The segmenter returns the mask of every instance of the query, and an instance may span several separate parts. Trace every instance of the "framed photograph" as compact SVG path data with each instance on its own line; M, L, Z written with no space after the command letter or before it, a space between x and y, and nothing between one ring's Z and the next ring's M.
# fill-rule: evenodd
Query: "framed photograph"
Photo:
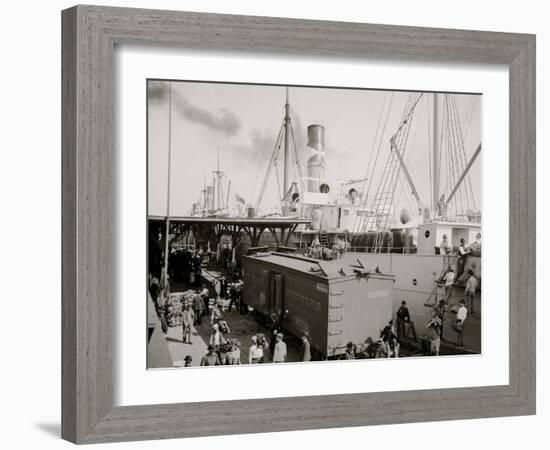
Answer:
M535 414L535 39L533 35L86 6L76 6L62 12L63 144L63 303L62 436L77 444Z

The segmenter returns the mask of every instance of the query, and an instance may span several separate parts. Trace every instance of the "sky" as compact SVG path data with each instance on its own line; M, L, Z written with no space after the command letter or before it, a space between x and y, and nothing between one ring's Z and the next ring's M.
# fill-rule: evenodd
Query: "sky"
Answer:
M170 216L188 216L194 202L198 202L204 183L209 184L219 156L221 169L231 181L230 204L234 201L235 192L248 203L255 205L284 116L286 86L277 86L148 80L148 214L166 216L169 133L169 91L171 96L171 147ZM364 186L373 194L380 180L390 149L390 139L400 125L406 104L416 92L346 89L290 86L289 91L290 115L299 157L303 166L310 155L307 149L307 125L318 124L325 126L326 178L330 180L358 179L370 176ZM404 159L423 204L431 205L431 159L433 111L432 94L424 93L416 105L405 150ZM450 94L448 102L454 102L458 119L464 138L464 161L468 161L481 141L482 95ZM470 198L470 208L481 207L481 160L479 156L469 172L473 202ZM415 204L403 175L396 192L395 209L414 208ZM442 138L442 159L440 191L450 193L452 183L448 174L446 134ZM266 209L278 203L279 198L276 175L271 174L262 203ZM445 99L440 96L440 123L444 124ZM466 203L462 195L462 206Z

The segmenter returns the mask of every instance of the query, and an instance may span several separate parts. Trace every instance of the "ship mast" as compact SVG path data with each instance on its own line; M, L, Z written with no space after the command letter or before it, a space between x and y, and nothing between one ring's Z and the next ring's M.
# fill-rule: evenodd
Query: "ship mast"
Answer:
M221 209L221 201L220 203L221 195L221 189L220 168L220 157L219 146L217 149L217 169L216 173L217 179L217 210Z
M440 174L440 150L439 127L439 94L435 93L433 95L433 143L432 147L433 149L433 167L432 171L433 175L433 190L432 203L433 217L434 217L440 214L439 209L439 196Z
M285 115L284 124L285 129L284 150L284 165L283 188L283 195L287 194L289 187L289 183L290 147L289 140L290 142L290 125L291 127L290 118L289 91L287 86L286 89ZM287 202L284 202L283 207L283 214L285 215L287 212Z
M203 196L203 211L202 215L205 216L207 215L207 207L208 209L207 200L207 194L206 179L204 175L203 176L203 189L201 192Z
M220 170L220 151L218 146L217 149L217 169L213 173L213 179L214 193L213 191L214 199L214 209L216 206L218 211L224 208L223 191L222 181L224 174L224 172Z
M172 84L169 82L168 89L168 163L167 186L167 194L166 217L165 243L164 256L164 285L166 285L168 273L168 263L169 241L170 213L170 192L171 166L172 132L172 91L171 93Z

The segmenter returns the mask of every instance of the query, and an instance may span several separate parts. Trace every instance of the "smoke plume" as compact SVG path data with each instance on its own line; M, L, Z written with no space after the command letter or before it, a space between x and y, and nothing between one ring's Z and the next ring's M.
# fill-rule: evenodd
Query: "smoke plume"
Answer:
M199 124L228 137L237 135L242 127L241 120L231 111L224 108L220 109L215 113L203 108L197 106L193 104L176 91L172 89L172 99L174 111L191 122ZM149 82L148 87L148 97L150 102L166 102L168 98L168 87L166 83L158 82Z

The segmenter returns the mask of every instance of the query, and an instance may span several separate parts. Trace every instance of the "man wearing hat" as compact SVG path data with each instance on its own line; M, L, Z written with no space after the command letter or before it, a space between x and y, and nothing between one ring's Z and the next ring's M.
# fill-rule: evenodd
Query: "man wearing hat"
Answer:
M401 305L396 314L396 319L397 335L399 339L405 336L405 323L408 323L411 330L413 334L414 339L416 340L416 332L414 327L414 323L410 320L410 314L407 306L406 301L402 301Z
M208 345L207 349L208 353L204 356L203 357L201 361L200 366L212 366L219 365L221 364L218 356L215 352L215 347L212 345Z
M398 357L399 345L397 341L397 333L393 324L393 320L390 320L383 330L381 331L380 335L386 348L388 358L392 356Z
M307 362L311 361L311 350L310 337L308 331L304 331L302 334L302 348L301 361L303 362Z
M465 296L468 301L468 305L470 314L474 314L474 300L477 288L478 282L473 270L468 270L468 277L465 288Z
M457 347L464 347L463 343L464 325L468 314L468 310L465 305L465 300L461 299L459 303L459 307L457 311L456 322L456 326L455 326L457 334Z
M439 318L441 322L439 330L440 332L440 336L442 339L443 331L443 325L446 312L446 305L445 300L441 299L438 304L434 307L434 311L433 312L435 316L439 317Z
M427 336L430 341L430 352L431 356L439 356L441 337L440 338L441 333L440 329L442 324L441 320L435 311L430 321L426 324L427 332Z
M449 255L451 252L451 247L448 241L448 238L446 234L445 233L442 237L442 240L439 246L441 256L442 255Z
M287 348L286 344L283 340L283 334L279 332L276 336L276 343L274 348L273 357L273 363L283 363L286 361L287 353Z
M192 309L190 303L186 303L185 308L182 314L183 338L183 343L192 344L191 338L191 334L193 326L195 319L195 315Z
M253 335L251 339L252 343L252 344L249 349L249 363L252 364L257 364L262 362L264 356L263 347L262 345L258 343L258 339L256 335Z
M455 273L453 268L449 267L446 273L443 277L443 281L445 282L445 300L446 304L448 304L452 294L453 288L455 281Z
M184 359L184 367L191 367L192 359L193 358L189 355L187 355Z
M343 356L343 359L346 360L351 360L355 359L355 345L352 343L354 342L348 342L346 346L346 350Z

